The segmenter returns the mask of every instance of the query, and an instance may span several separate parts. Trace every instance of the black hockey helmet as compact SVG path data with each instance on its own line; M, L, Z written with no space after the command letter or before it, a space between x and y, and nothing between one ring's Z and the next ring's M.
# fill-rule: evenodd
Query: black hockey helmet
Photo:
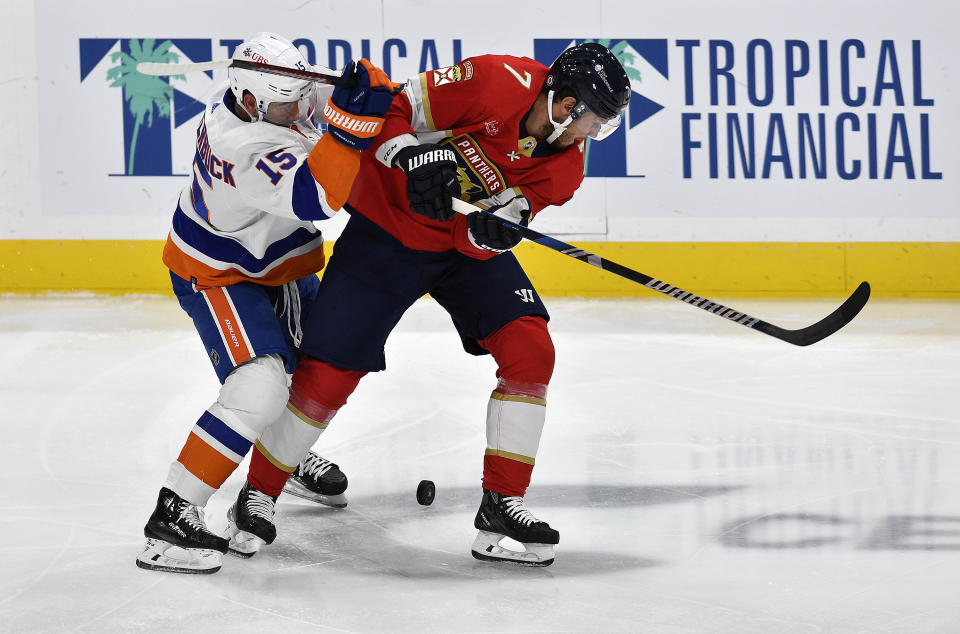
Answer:
M551 66L544 86L544 90L552 90L559 96L571 95L601 118L610 119L618 116L625 110L629 103L631 92L630 81L625 70L613 53L602 44L591 42L586 42L567 49L560 54Z

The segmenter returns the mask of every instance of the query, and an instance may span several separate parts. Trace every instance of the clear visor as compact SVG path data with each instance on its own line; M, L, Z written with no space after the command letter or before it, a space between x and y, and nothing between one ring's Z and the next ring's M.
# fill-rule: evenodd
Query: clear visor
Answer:
M299 122L304 123L310 121L316 110L318 101L317 96L316 85L312 84L307 93L298 100L287 102L270 102L264 113L265 120L280 125L291 125Z
M589 110L586 111L574 119L566 128L573 135L578 138L588 137L598 141L602 140L614 132L620 125L623 117L619 114L609 119L603 118Z

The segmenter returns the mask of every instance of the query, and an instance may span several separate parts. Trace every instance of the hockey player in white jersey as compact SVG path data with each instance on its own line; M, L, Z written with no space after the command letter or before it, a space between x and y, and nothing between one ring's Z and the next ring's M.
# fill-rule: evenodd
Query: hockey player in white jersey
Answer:
M228 68L228 82L207 105L198 126L191 182L181 193L163 255L179 303L192 318L222 386L215 402L195 422L177 459L171 464L155 509L144 529L146 544L135 563L143 569L210 574L220 569L226 551L248 556L276 537L272 520L276 498L262 493L248 479L229 513L228 540L208 530L201 509L287 405L289 384L302 334L301 326L318 288L317 272L324 266L323 237L312 221L329 218L345 203L360 165L360 151L369 146L381 127L395 88L384 72L363 60L348 64L343 73L353 85L320 89L313 81L248 70ZM273 33L260 33L237 47L234 58L305 70L311 67L293 43ZM345 505L346 476L325 459L322 464L278 466L306 478L318 491L325 485L334 505ZM312 120L324 98L329 133L321 136ZM253 459L273 459L265 448Z

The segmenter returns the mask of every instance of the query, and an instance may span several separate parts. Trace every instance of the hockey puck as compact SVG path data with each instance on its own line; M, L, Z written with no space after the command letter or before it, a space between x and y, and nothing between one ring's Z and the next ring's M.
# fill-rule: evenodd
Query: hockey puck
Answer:
M421 505L427 506L431 505L434 500L436 492L434 482L427 480L423 480L418 484L416 495L417 502Z

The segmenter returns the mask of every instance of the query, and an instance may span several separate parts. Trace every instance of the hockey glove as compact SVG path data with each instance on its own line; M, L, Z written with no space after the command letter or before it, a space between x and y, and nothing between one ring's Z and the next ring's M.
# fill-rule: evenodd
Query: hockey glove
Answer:
M486 211L478 211L470 213L467 217L470 242L476 247L491 251L500 252L508 251L517 245L522 239L520 232L504 225L498 221L497 216L527 227L531 214L530 200L525 196L519 195L506 202L489 207Z
M367 149L381 130L385 114L392 103L395 85L384 72L365 59L361 59L358 63L348 62L341 76L353 79L356 83L351 87L337 85L323 110L328 124L328 132L340 142L354 149L361 150Z
M454 150L434 144L421 144L404 148L397 153L394 164L404 170L407 176L407 193L411 211L435 220L449 221L455 214L452 208L452 198L461 196Z

